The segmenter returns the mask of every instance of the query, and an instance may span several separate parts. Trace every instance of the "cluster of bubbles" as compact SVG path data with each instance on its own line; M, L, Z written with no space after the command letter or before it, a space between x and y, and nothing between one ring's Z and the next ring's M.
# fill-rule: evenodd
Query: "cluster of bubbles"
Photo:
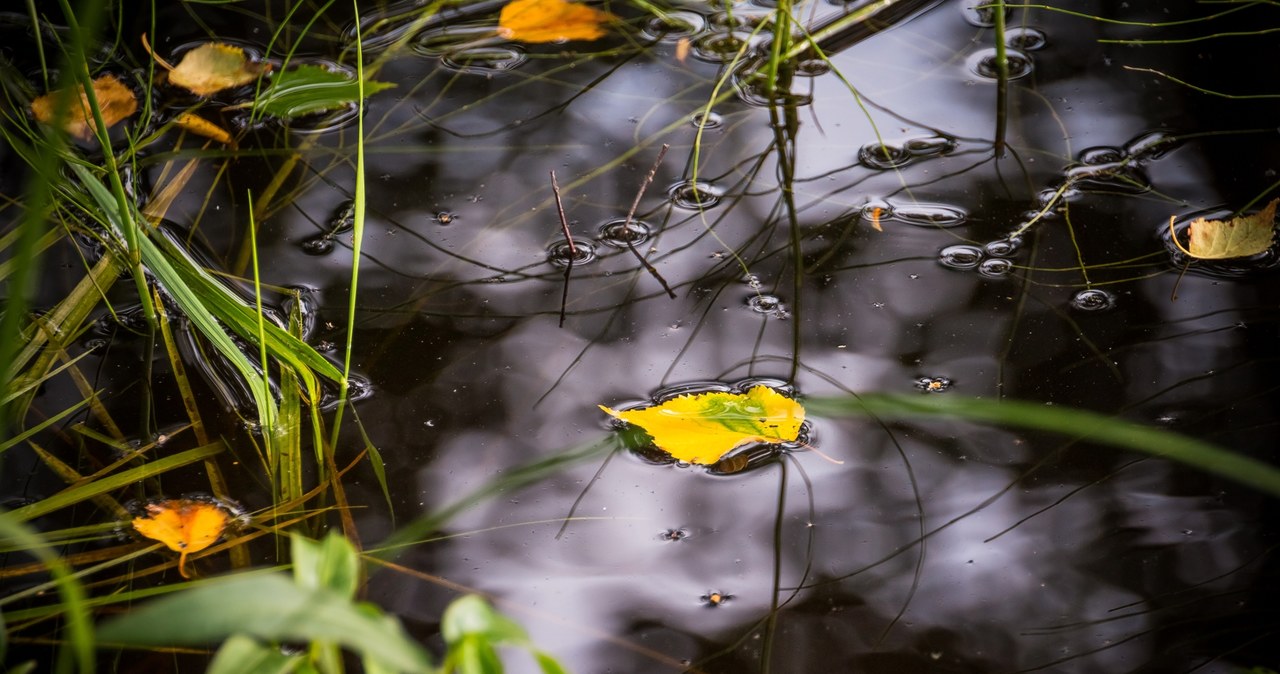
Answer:
M342 234L351 231L354 226L355 207L353 200L348 200L341 203L335 210L321 233L302 240L300 244L302 251L308 254L317 256L326 255L333 251L335 244L335 239Z
M945 247L939 251L938 262L948 268L958 270L975 270L983 276L991 278L1002 278L1008 276L1014 268L1011 257L1017 253L1021 244L1021 239L1011 237L990 242L981 247L968 244L958 244Z
M954 138L939 134L933 135L870 143L859 149L858 162L869 169L886 170L900 168L916 161L945 155L955 150L957 143Z

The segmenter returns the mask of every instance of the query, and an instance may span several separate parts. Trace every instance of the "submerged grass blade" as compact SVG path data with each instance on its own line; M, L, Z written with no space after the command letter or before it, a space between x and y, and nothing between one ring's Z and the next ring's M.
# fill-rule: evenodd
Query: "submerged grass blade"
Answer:
M885 419L939 418L998 424L1060 433L1088 441L1107 444L1181 462L1190 466L1237 481L1275 496L1280 496L1280 469L1270 465L1197 439L1090 411L1021 401L1001 401L962 397L879 394L865 394L854 397L811 398L803 402L810 414L826 416L874 416Z
M150 462L141 466L79 486L68 489L32 504L11 511L8 516L19 522L27 521L63 508L168 471L215 455L225 450L225 446L221 441L212 444L195 448Z

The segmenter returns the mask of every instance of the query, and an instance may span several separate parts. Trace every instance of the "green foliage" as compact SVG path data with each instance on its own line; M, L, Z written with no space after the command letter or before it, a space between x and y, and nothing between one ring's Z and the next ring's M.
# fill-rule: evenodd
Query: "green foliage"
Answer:
M269 85L251 105L255 112L286 119L335 110L360 100L377 92L395 86L389 83L370 81L361 82L344 73L313 65L302 65L276 74Z
M565 671L554 658L534 647L521 626L495 610L479 596L467 595L453 602L445 611L442 621L442 632L449 649L442 668L445 674L456 672L460 674L500 674L505 671L494 647L505 645L526 648L534 657L544 674L563 674Z

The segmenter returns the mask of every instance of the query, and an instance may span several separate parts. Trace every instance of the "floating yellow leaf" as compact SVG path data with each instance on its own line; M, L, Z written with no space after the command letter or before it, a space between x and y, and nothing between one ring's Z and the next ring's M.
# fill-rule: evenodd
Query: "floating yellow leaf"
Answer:
M706 465L712 464L737 446L751 442L788 442L796 440L804 419L804 409L799 403L766 386L759 385L742 394L717 392L679 396L656 406L634 410L617 411L601 405L601 409L611 415L644 429L654 441L654 445L681 461Z
M224 531L229 518L228 512L213 502L184 499L175 499L146 504L147 517L137 517L132 522L133 527L142 535L165 544L169 548L180 553L179 568L180 574L185 578L190 577L185 569L185 561L188 554L205 549L217 541Z
M175 117L174 124L196 134L229 146L234 149L236 145L235 141L228 131L198 115L188 112L182 112Z
M104 74L92 81L92 88L105 124L109 127L132 115L137 109L137 102L133 91L112 74ZM96 132L96 125L88 98L82 86L77 86L78 97L68 102L68 109L62 114L62 128L72 135L88 141ZM61 92L55 91L36 98L31 105L33 115L41 123L52 124L56 116L56 108Z
M529 43L561 42L571 40L595 40L606 34L602 24L617 18L611 14L585 5L564 0L516 0L503 7L500 13L498 31L503 38Z
M1250 215L1233 218L1228 222L1198 218L1189 225L1190 244L1187 252L1190 256L1200 259L1225 259L1251 256L1266 251L1272 243L1276 209L1280 199L1271 201L1263 210Z
M222 43L207 43L185 53L181 61L169 71L169 82L201 96L208 96L227 89L243 85L253 81L270 68L269 64L251 62L242 48Z

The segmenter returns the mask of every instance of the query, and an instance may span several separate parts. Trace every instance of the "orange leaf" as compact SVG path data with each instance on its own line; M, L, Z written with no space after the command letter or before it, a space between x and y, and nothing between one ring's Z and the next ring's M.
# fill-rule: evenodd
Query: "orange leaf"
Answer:
M132 522L133 527L142 535L165 544L169 548L180 553L179 570L183 578L190 578L184 567L187 555L207 548L220 538L226 527L229 517L228 513L216 504L207 501L176 499L146 504L147 517L137 517Z
M617 18L613 15L585 5L564 0L516 0L503 7L500 13L498 32L503 38L529 43L562 42L572 40L590 41L602 37L606 32L601 24Z
M181 112L174 120L175 124L191 132L229 146L234 149L236 144L230 133L221 127L193 113L187 112Z
M138 109L134 92L112 74L104 74L93 80L92 87L105 123L109 127L132 115ZM85 140L91 139L96 132L96 125L88 98L82 86L77 86L78 97L68 101L69 107L61 117L62 128L70 134ZM56 116L56 108L61 92L54 91L32 100L31 109L34 116L41 123L52 124Z

